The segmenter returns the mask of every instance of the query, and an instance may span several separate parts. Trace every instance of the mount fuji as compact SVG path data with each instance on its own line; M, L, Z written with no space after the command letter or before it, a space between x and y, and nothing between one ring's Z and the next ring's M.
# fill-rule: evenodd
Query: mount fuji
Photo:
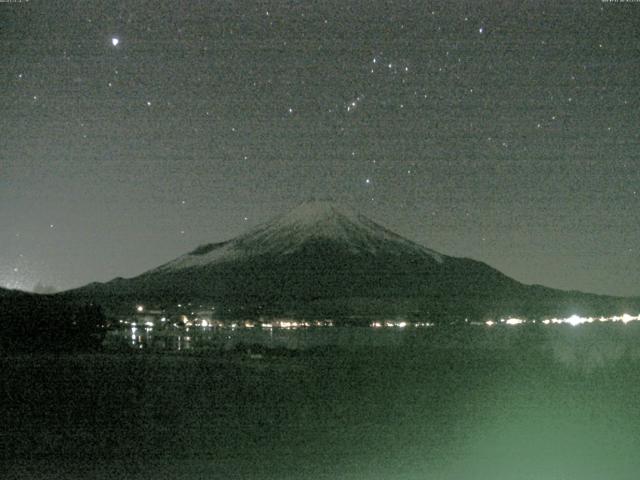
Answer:
M366 319L392 316L436 321L440 319L481 319L512 315L531 317L550 315L622 313L625 308L639 305L637 300L557 290L536 285L525 285L478 261L444 255L400 236L360 214L327 201L307 201L291 211L228 241L203 245L186 254L133 278L118 278L106 283L95 283L59 294L74 299L102 304L108 311L130 310L137 303L169 306L181 303L216 305L220 316L250 318L280 316L307 318L326 317L348 319Z

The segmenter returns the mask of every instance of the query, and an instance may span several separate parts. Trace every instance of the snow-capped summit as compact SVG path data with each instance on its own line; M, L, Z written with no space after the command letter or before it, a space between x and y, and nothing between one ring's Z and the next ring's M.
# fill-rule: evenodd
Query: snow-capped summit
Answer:
M302 203L291 211L253 229L245 234L226 242L204 245L162 266L157 270L190 268L263 255L285 255L293 253L303 248L311 242L331 242L341 246L353 254L375 254L383 252L397 255L408 254L430 257L437 262L442 262L443 256L437 252L405 239L347 207L339 206L336 202L321 200L310 200Z
M300 204L295 208L289 212L276 218L267 224L271 228L288 228L304 230L311 230L320 235L331 237L336 235L339 236L345 233L340 226L343 222L359 223L363 217L350 209L339 205L333 201L319 200L309 200Z

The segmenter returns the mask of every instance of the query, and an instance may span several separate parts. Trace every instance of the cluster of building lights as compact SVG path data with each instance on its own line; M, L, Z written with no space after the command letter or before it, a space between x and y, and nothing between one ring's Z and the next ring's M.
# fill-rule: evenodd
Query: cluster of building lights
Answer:
M262 323L259 325L263 328L270 329L274 328L289 329L305 328L314 327L330 327L334 326L334 322L331 320L301 321L293 320L276 320L266 323Z
M430 327L434 325L429 322L408 322L403 320L399 321L392 321L389 320L385 321L374 321L369 325L373 328L395 328L418 327Z
M619 316L603 317L583 317L575 315L565 318L557 318L545 319L540 321L532 320L528 320L517 318L500 319L499 321L487 320L484 325L491 326L500 324L511 325L532 324L541 323L545 325L560 324L567 324L573 326L598 322L620 322L626 324L633 321L640 321L640 315L634 316L626 313Z
M334 320L326 320L304 321L300 320L286 319L263 321L254 321L250 320L242 321L224 321L210 318L209 312L200 312L200 316L195 312L191 312L193 316L189 316L184 314L179 315L178 321L174 322L173 326L178 328L186 326L187 332L190 327L200 327L204 329L215 328L251 328L260 327L264 329L292 329L316 327L334 327ZM142 305L137 305L135 309L137 316L132 318L118 320L120 324L128 325L134 328L144 325L148 330L156 326L161 310L148 310ZM160 324L164 324L170 320L165 316L162 316L159 320Z
M173 325L178 327L227 328L251 328L260 327L264 329L292 329L316 327L333 327L335 323L331 320L325 320L307 321L287 319L264 321L241 321L227 322L197 317L191 319L186 315L180 315L180 322ZM565 324L574 326L599 322L620 322L624 324L635 321L640 321L640 314L636 316L626 313L622 315L606 317L583 317L575 315L565 318L549 318L541 320L530 320L513 317L496 320L488 320L484 322L464 321L476 325L485 325L491 327L498 325L505 325L512 326L526 324L537 324L550 325ZM428 322L409 322L405 320L372 321L369 326L376 329L383 328L431 327L435 324ZM120 322L134 327L143 325L148 328L153 328L155 324L151 316L147 316L143 321L139 322L128 320L120 320ZM140 314L151 313L146 311L144 306L136 305L136 313ZM163 324L169 320L163 315L159 320Z

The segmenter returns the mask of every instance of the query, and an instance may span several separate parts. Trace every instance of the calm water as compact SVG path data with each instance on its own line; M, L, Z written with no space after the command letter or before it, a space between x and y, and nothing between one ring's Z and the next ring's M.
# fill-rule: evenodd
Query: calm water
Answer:
M197 352L204 349L230 350L239 345L261 345L267 348L283 348L297 350L302 350L328 346L343 348L378 347L387 346L400 346L415 339L428 337L425 330L430 327L381 328L359 327L338 327L264 328L257 326L250 328L226 326L228 327L202 327L157 329L146 327L128 327L109 332L106 342L107 348L136 349L143 349L155 351L186 351Z
M131 352L73 356L19 356L2 358L1 425L2 478L263 479L444 479L448 480L579 479L637 479L640 468L640 385L638 381L640 329L631 325L534 328L483 328L403 330L349 329L259 332L211 331L193 340L185 355L170 347L166 353L155 353L153 331L142 349L134 342ZM256 340L298 348L296 355L266 355L257 359L228 347L228 340L249 344Z

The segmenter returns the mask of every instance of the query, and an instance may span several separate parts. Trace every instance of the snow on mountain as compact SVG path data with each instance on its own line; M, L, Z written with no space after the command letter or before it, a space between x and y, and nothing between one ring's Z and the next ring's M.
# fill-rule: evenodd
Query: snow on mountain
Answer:
M355 254L375 254L381 252L403 255L409 254L430 257L441 264L444 256L432 250L403 238L362 215L347 208L338 206L331 201L306 201L293 210L238 237L226 242L204 245L158 268L154 272L203 266L262 255L286 255L295 252L309 242L328 241L342 245Z

